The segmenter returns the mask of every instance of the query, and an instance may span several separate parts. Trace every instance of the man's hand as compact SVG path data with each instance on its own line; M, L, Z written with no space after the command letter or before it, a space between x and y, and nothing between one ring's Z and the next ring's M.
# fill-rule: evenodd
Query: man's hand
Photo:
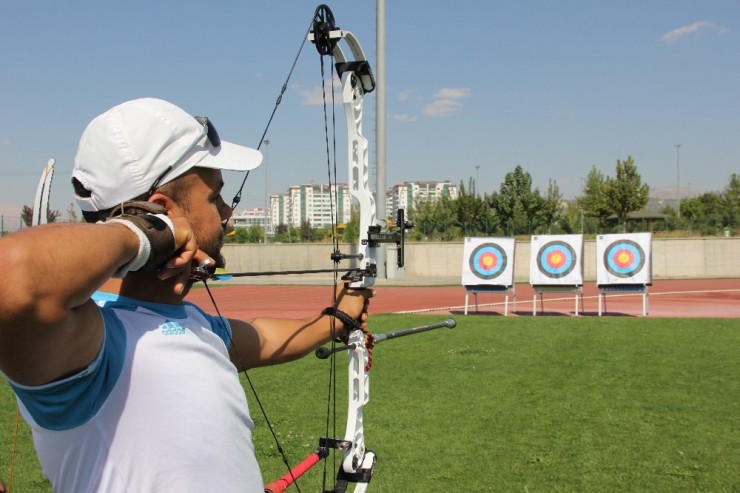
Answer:
M174 227L175 246L176 250L174 255L166 262L158 272L157 275L160 280L175 279L174 289L176 294L182 294L186 287L189 280L193 264L199 264L206 260L214 261L204 252L199 250L196 238L191 226L187 219L183 216L175 217L169 216L172 222Z
M366 328L368 317L368 311L370 300L375 294L373 289L369 288L355 289L349 288L347 283L343 283L337 286L336 295L337 304L335 308L346 313L352 317L360 321L362 330Z

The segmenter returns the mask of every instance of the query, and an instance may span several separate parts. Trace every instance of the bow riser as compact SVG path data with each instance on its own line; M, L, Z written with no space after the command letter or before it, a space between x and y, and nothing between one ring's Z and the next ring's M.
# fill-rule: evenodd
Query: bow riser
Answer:
M373 246L362 237L377 222L375 199L369 189L368 141L362 134L363 98L363 92L353 72L348 72L343 77L343 102L348 129L348 158L349 188L350 196L356 200L359 206L360 217L359 230L361 238L357 253L361 254L360 265L361 270L364 274L361 280L351 283L349 287L356 288L370 287L375 284L376 260L377 247Z

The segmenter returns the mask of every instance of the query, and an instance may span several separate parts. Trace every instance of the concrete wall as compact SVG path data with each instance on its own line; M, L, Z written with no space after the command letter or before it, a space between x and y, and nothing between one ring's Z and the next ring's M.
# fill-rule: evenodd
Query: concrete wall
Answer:
M711 238L665 239L652 239L653 279L730 278L740 277L740 238ZM329 256L333 247L329 244L286 244L225 245L224 252L230 272L282 271L312 269L332 269L333 265ZM403 277L407 279L421 280L439 278L461 279L463 248L462 242L436 243L407 243L406 248L406 267ZM530 242L517 241L515 251L515 282L529 282ZM596 241L587 239L584 243L584 281L596 281ZM387 257L392 265L396 261L395 247L389 247ZM346 253L352 253L347 245L340 245ZM352 264L342 264L343 269ZM389 272L389 278L395 277Z

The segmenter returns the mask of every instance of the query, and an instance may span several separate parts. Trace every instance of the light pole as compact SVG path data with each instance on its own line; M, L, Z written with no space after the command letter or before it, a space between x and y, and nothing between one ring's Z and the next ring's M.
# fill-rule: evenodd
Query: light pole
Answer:
M677 151L676 158L676 165L677 179L676 184L677 182L677 188L676 192L677 196L677 202L678 216L680 219L680 148L681 144L676 144L675 146Z
M268 222L270 219L268 215L268 205L269 200L268 189L268 152L270 141L265 138L263 142L265 147L264 159L265 179L265 185L264 208L264 244L267 244L268 240Z
M480 196L479 191L479 173L480 165L476 165L475 167L476 171L476 180L475 184L476 196Z
M585 233L584 232L584 211L581 204L579 204L580 217L581 223L581 234ZM584 192L584 181L583 177L580 178L581 186L581 196L583 196ZM576 199L577 204L578 203L578 199Z

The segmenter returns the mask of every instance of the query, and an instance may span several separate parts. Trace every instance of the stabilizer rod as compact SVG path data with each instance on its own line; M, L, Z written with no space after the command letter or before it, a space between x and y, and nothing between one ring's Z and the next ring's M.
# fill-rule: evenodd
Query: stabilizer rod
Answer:
M386 340L415 334L443 327L452 328L456 327L456 321L451 318L446 320L426 325L380 334L373 334L373 339L375 344ZM320 359L326 359L333 354L343 351L354 349L355 345L338 346L333 349L325 347L320 347L315 350L316 356Z
M411 335L430 330L446 327L450 329L456 327L456 321L450 318L446 320L422 326L400 330L383 334L374 334L373 336L376 343L389 339Z

